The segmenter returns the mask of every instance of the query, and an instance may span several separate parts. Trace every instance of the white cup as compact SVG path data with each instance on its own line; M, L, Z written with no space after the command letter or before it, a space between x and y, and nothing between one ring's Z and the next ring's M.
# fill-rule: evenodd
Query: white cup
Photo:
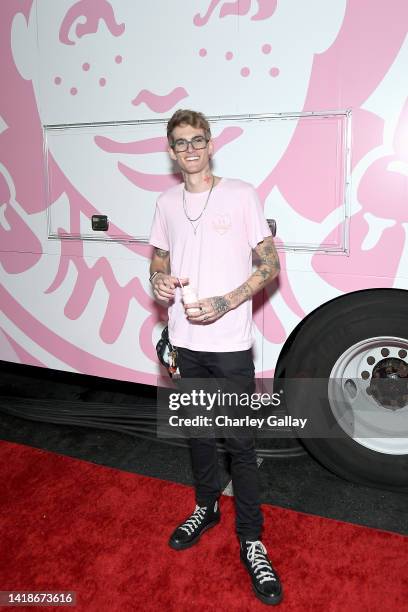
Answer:
M182 297L183 301L186 306L189 304L196 303L199 301L196 290L188 285L182 287ZM200 311L200 309L195 307L193 308L188 308L187 311L189 313L196 313Z

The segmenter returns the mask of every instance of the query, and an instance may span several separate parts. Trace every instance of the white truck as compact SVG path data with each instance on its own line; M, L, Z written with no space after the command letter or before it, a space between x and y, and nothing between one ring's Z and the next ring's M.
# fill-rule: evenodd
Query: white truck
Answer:
M358 482L400 490L408 490L408 77L407 0L181 0L177 2L118 0L9 0L0 4L0 24L2 45L0 119L0 221L1 309L0 360L155 385L160 372L154 348L166 320L166 312L153 301L148 281L150 226L158 194L181 179L166 153L165 124L177 107L203 111L210 120L215 144L214 171L219 175L241 178L255 185L268 219L275 219L282 270L278 281L254 300L256 376L271 379L285 391L287 411L327 422L333 435L303 439L304 445L318 460L341 476ZM291 385L287 380L326 380L323 399ZM382 393L382 382L389 382L388 393Z

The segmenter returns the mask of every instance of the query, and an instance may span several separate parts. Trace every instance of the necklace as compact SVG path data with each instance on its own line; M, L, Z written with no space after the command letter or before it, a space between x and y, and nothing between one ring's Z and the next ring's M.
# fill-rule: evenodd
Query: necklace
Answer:
M186 200L185 187L183 187L183 207L185 215L187 219L190 223L193 229L195 236L197 231L201 218L208 204L214 185L215 178L213 175L212 179L212 183L204 206L200 214L196 218L192 218L188 216L187 209ZM198 223L195 227L194 223L198 221Z

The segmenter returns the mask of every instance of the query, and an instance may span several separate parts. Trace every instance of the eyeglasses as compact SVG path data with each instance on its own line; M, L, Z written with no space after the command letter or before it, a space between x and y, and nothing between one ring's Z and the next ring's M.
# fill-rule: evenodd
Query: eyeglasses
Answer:
M196 136L190 140L184 139L179 139L174 142L171 146L175 152L184 152L188 150L189 144L191 144L194 150L198 150L206 148L209 141L209 139L204 136Z

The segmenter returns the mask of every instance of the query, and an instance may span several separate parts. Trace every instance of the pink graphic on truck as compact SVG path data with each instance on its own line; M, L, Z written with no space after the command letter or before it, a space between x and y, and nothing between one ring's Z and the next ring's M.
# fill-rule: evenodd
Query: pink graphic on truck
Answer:
M133 240L138 221L148 228L157 195L181 179L170 165L166 155L165 121L181 104L220 117L292 112L351 111L350 195L349 253L326 254L319 246L336 241L340 225L330 205L330 192L320 173L330 152L336 145L328 131L311 141L307 116L283 123L278 139L261 145L260 133L244 120L223 125L214 135L216 150L214 162L220 174L237 160L248 172L243 178L254 183L265 209L273 213L276 201L300 234L312 228L316 235L316 248L297 270L296 253L285 251L285 225L277 218L282 270L278 284L255 299L254 316L257 337L258 375L272 372L280 349L294 327L316 306L343 293L364 288L394 286L406 242L407 146L408 103L396 93L389 110L385 100L402 73L408 6L404 0L386 2L362 0L302 3L285 1L203 2L172 9L184 38L176 50L173 27L160 28L161 13L171 19L167 6L157 0L148 3L72 1L68 2L3 0L0 9L1 53L0 79L5 92L0 105L0 257L2 273L2 359L10 355L17 361L155 385L160 372L154 348L167 312L153 300L147 279L151 250L146 242ZM73 157L56 142L50 146L46 162L43 152L43 125L101 124L101 131L87 134ZM102 130L104 123L161 121L161 135L144 133L139 139L127 138L124 131L108 134ZM108 214L111 243L80 239L84 224L95 214ZM306 274L319 289L311 299L304 290ZM57 237L49 238L50 219L58 218ZM147 36L157 26L160 37ZM46 164L51 183L46 191ZM244 39L236 39L237 23ZM41 33L39 50L36 14ZM174 70L170 50L176 54Z

